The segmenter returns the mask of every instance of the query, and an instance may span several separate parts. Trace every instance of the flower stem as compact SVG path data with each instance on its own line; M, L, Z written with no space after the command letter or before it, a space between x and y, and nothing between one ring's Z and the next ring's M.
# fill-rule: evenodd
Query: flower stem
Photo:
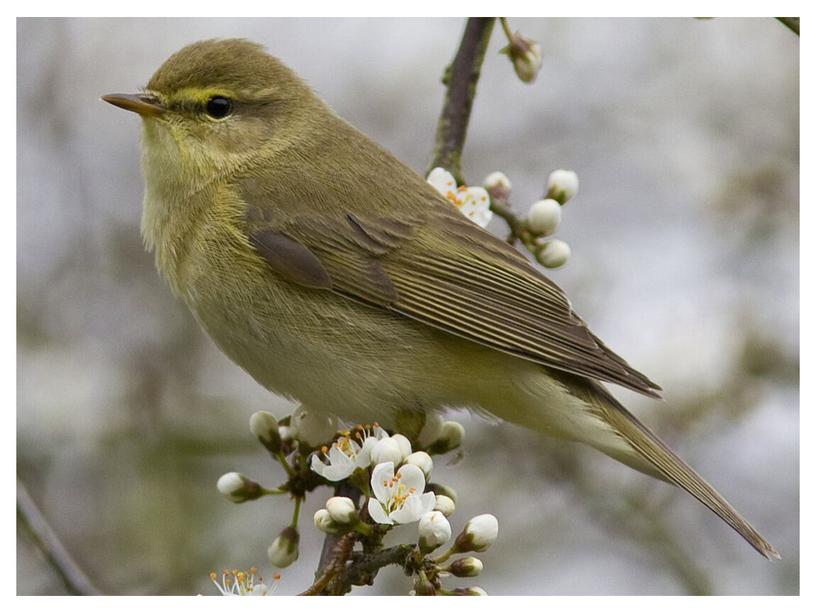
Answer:
M500 22L506 36L507 36L508 42L512 44L513 40L513 35L506 17L501 17Z
M292 523L292 527L297 528L301 508L303 500L303 497L295 497L295 505L293 515Z
M282 451L278 451L275 456L278 461L284 469L290 478L294 476L295 472L294 470L287 461L285 456Z

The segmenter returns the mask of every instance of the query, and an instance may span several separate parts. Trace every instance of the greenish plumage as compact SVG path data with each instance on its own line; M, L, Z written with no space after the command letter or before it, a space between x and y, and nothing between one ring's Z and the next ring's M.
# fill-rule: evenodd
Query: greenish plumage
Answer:
M159 270L221 349L265 387L314 409L357 421L391 423L398 411L438 411L448 407L469 407L559 437L584 442L637 469L682 487L720 516L766 557L779 557L775 550L711 487L611 396L599 381L615 383L654 397L660 388L604 345L575 313L563 292L511 247L470 222L414 172L332 112L294 73L253 43L239 40L197 42L174 55L155 73L140 101L111 95L107 100L143 114L146 188L143 227L147 247L155 252ZM231 114L217 119L207 115L207 102L215 95L230 99Z

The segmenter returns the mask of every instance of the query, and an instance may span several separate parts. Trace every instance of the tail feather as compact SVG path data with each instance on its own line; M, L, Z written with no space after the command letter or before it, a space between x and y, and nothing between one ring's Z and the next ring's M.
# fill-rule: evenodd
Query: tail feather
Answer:
M782 558L774 547L755 529L702 477L679 457L674 452L602 387L599 383L592 391L597 400L593 403L601 412L602 419L611 425L632 448L667 481L685 490L722 519L738 533L755 549L767 559L776 560Z

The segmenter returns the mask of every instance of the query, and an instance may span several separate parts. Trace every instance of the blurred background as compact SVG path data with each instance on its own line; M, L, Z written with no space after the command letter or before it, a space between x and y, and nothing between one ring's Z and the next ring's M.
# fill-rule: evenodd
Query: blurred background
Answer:
M511 27L541 42L544 60L537 83L521 84L500 49L507 43L497 25L485 63L464 154L464 174L474 185L492 170L503 170L513 182L512 203L522 213L541 195L548 172L558 167L576 170L581 192L567 205L558 237L570 243L574 255L566 268L548 273L571 297L576 309L613 349L664 387L666 402L653 402L615 388L615 393L730 499L782 553L783 561L770 564L688 495L622 467L594 451L456 413L468 431L461 463L437 462L435 479L456 488L460 496L454 531L475 513L492 512L500 521L500 539L483 557L486 569L476 582L492 594L797 594L799 590L799 362L798 157L799 39L773 19L510 19ZM17 472L67 548L103 592L114 594L213 594L209 570L256 565L270 576L265 548L287 521L291 506L280 498L233 506L215 491L217 476L235 469L273 485L282 476L247 430L248 415L263 408L284 417L293 406L269 394L220 354L156 274L139 236L142 191L138 118L100 102L100 94L135 91L173 51L200 38L241 36L257 40L301 74L338 112L422 173L428 164L443 93L440 76L456 50L464 19L22 19L18 21L17 393ZM64 594L63 586L22 526L18 526L18 594ZM305 504L300 561L284 571L279 593L295 594L310 584L322 541L308 519L330 493L320 489ZM384 570L373 588L357 588L354 593L408 593L410 581L393 568ZM490 229L506 231L498 219Z

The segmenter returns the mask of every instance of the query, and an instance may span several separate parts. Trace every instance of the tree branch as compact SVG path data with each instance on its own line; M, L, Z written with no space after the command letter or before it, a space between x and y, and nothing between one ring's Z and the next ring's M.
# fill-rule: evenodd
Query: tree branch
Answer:
M17 510L18 518L31 535L36 545L43 553L50 564L63 581L68 592L73 595L102 595L80 568L63 545L31 497L22 481L17 479Z
M460 45L452 63L446 69L442 81L447 87L443 108L438 123L433 158L428 171L436 167L443 167L453 174L458 183L463 183L461 164L461 156L481 68L496 18L469 18Z

